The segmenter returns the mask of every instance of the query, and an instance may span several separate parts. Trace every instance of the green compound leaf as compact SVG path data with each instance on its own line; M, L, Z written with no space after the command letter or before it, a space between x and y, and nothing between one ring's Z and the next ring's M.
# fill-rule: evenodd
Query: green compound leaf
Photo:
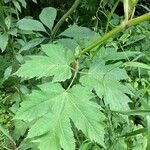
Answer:
M32 94L28 95L26 100L21 103L21 107L16 114L15 119L20 119L29 122L35 122L31 127L28 134L27 138L35 138L35 142L39 142L39 149L44 150L50 147L54 150L60 150L62 146L63 150L75 150L75 141L71 127L70 119L72 120L76 127L84 133L90 140L95 141L104 146L104 129L105 125L103 121L105 118L103 114L100 110L100 106L90 100L93 96L90 90L86 88L79 85L75 85L72 89L67 90L63 89L61 85L57 83L46 83L39 86L39 90L33 90Z
M70 78L71 77L71 73L70 66L69 66L73 59L73 52L69 50L66 50L62 45L56 44L47 44L42 46L42 51L48 56L29 56L29 60L26 61L15 74L16 75L17 75L24 78L32 78L36 77L39 78L43 77L54 76L53 80L54 82L59 81L65 81L65 80Z
M85 86L91 87L91 88L95 90L96 94L101 98L105 98L104 99L105 104L109 104L111 109L114 110L129 110L128 102L130 101L128 97L125 93L131 94L130 90L124 85L119 82L121 80L128 79L128 75L127 75L125 70L118 67L120 63L109 65L105 65L105 62L103 61L99 62L96 62L92 64L88 72L87 71L87 75L82 76L80 80L81 83Z

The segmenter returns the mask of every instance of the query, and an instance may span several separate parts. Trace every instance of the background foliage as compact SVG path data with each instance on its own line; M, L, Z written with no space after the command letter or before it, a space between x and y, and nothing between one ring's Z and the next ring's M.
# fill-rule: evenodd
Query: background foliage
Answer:
M98 38L101 37L124 21L123 1L105 0L83 0L80 4L64 21L59 28L55 28L60 19L68 11L75 1L57 0L34 0L30 1L20 0L1 0L0 3L0 109L0 149L21 150L37 149L44 150L58 150L62 148L66 150L76 149L83 150L108 149L117 150L124 149L141 150L150 149L150 44L150 22L146 21L122 31L109 39L102 44L95 47L82 55L80 55L82 51ZM136 9L134 17L150 12L150 2L145 0L139 0Z

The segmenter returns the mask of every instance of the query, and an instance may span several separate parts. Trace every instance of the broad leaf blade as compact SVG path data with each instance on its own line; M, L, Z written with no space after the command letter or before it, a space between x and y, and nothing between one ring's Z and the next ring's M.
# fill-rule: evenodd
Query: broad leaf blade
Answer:
M60 38L62 39L58 39L57 41L66 47L72 50L74 50L80 45L76 44L78 43L73 40L74 39L65 38Z
M112 60L116 60L129 59L129 57L133 57L137 56L141 54L140 52L132 51L117 52L117 49L110 47L108 47L104 48L106 47L101 47L97 53L94 57L94 60L103 60L107 61Z
M47 57L48 55L49 57L53 62L57 61L61 64L68 63L70 64L73 60L73 52L68 49L64 48L65 47L60 44L44 44L46 45L42 45L42 51L46 53Z
M46 147L52 143L53 149L61 149L60 146L66 150L75 150L75 139L73 138L73 134L71 128L70 119L72 120L78 129L82 130L85 135L90 139L99 143L104 146L104 115L100 111L100 107L95 103L91 101L92 95L90 94L90 90L85 88L78 85L67 91L62 88L60 84L47 83L39 86L40 90L36 90L31 93L28 97L27 101L22 103L20 108L15 117L15 119L21 119L27 121L35 121L35 124L31 126L28 134L28 138L34 138L35 136L37 142L39 142L39 148L42 150ZM35 98L39 102L36 106ZM32 113L38 109L38 112ZM82 94L78 93L82 90Z
M98 38L99 36L99 34L89 29L89 28L78 26L75 24L71 26L70 27L60 34L60 35L65 36L71 38L73 38L74 42L74 45L76 42L79 46L84 48L85 47L90 43L88 42L92 42L93 40Z
M70 112L69 114L74 123L77 127L78 129L82 130L85 135L90 139L97 142L103 146L105 147L104 144L104 129L105 125L103 121L104 121L104 116L100 111L100 107L95 103L91 101L88 100L92 98L92 95L90 95L90 90L77 85L76 85L69 91L68 98L67 97L69 104L70 102L70 109L66 109L69 110L70 110Z
M28 50L35 47L40 44L46 39L44 38L36 38L26 43L24 44L26 45L23 45L20 51L21 52L27 50Z
M61 147L59 143L59 139L56 137L55 133L51 132L49 132L49 133L42 137L37 140L39 143L38 149L39 148L41 150L49 150L50 147L52 150L61 150Z
M20 29L28 31L41 31L46 32L45 28L44 27L41 22L37 21L38 20L28 19L25 18L20 20L19 19L18 23L17 23Z
M16 9L20 12L21 12L21 7L18 1L12 1Z
M86 86L90 87L95 90L97 94L100 98L104 98L104 100L107 105L109 104L111 109L114 110L123 110L121 109L127 110L129 109L128 102L130 101L128 97L124 94L127 93L131 94L130 90L125 86L120 83L119 81L124 79L128 79L128 75L127 75L125 70L118 67L119 65L120 64L109 65L105 65L105 62L103 61L101 62L94 62L87 73L87 75L82 76L80 80L81 83Z
M2 34L0 34L0 48L2 51L3 52L4 52L8 43L8 34L6 33Z
M73 136L73 133L70 126L71 126L70 121L68 116L63 113L55 114L49 113L47 114L41 118L33 125L29 131L27 139L28 138L30 138L40 136L44 134L48 134L48 137L50 139L53 146L53 149L57 149L59 146L59 150L60 149L59 145L65 149L68 150L74 150L75 144L75 140ZM39 143L43 145L41 148L41 149L48 146L50 141L46 141L45 140L45 144L41 142L44 142L43 139L47 138L47 136L43 136L45 137L38 138Z
M63 93L64 91L61 87L60 85L56 84L49 86L50 85L44 84L44 86L40 87L42 88L42 92L40 89L40 91L34 90L31 95L26 96L26 98L21 104L22 107L20 108L16 114L15 120L16 119L23 119L23 120L28 122L32 121L37 118L42 116L51 110L52 103L56 100L50 97L54 97L55 98L59 93ZM50 90L49 88L50 87Z
M31 78L35 77L39 78L43 77L54 76L53 80L54 82L59 81L65 81L65 80L70 78L71 77L71 73L70 66L69 66L73 59L73 55L72 51L68 50L67 50L62 46L58 44L48 44L42 46L42 50L46 53L47 56L29 56L30 60L27 60L25 64L23 64L20 68L15 74L21 77L27 78ZM30 68L32 65L32 69Z
M25 0L19 0L19 1L24 8L26 8L26 4L27 5Z
M51 30L53 26L55 18L56 18L57 13L56 9L51 7L46 7L48 8L44 8L39 16L40 19L42 23L46 26Z

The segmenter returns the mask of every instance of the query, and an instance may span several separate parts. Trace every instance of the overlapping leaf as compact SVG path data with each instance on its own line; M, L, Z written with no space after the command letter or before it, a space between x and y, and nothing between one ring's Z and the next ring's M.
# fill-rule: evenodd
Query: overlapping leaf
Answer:
M44 8L39 16L40 19L42 23L48 27L50 29L52 29L54 22L54 21L56 17L57 13L56 9L51 7L46 7L48 8Z
M20 29L28 31L41 31L46 32L46 30L41 22L37 21L38 20L28 19L24 18L24 19L19 20L18 23L17 23Z
M107 61L114 60L118 60L129 59L130 57L134 57L140 55L141 53L142 52L132 51L128 51L118 52L116 48L110 47L101 47L97 53L94 57L94 60L103 60Z
M61 85L57 83L47 83L39 86L40 90L34 90L21 105L21 107L16 114L15 119L19 119L30 122L35 120L35 124L30 128L27 138L36 138L36 141L39 142L39 146L40 150L46 150L46 147L49 148L49 146L54 150L58 150L62 148L65 150L75 150L75 140L73 136L73 133L71 129L70 119L72 120L77 128L83 131L83 132L88 138L97 142L102 145L104 145L104 125L103 121L105 116L100 112L100 107L95 103L91 101L92 95L90 94L90 90L86 88L79 85L76 85L71 89L67 91L63 89Z
M129 109L128 104L129 100L130 101L128 97L125 93L131 94L130 90L124 85L119 82L120 80L127 79L128 77L125 70L123 69L119 69L118 64L107 65L106 66L104 61L100 61L102 62L96 62L92 64L88 72L87 71L87 75L82 76L80 80L81 83L86 86L90 87L95 90L97 94L100 98L104 98L105 103L110 105L110 108L113 110L125 110Z
M42 46L42 51L48 56L29 56L29 60L26 61L15 74L21 77L27 78L31 78L35 77L39 78L43 77L54 76L53 81L63 81L70 78L71 77L71 73L70 66L69 66L73 59L73 55L72 51L64 49L65 48L61 45L57 44L48 44Z
M81 47L85 47L90 43L88 42L92 42L93 40L98 38L99 36L99 34L89 29L89 28L78 26L75 24L71 26L59 35L64 36L71 38L73 38L71 44L73 47L77 44ZM66 37L65 39L61 40L63 39L59 40L65 45L67 44L63 43L66 41Z
M8 34L5 33L3 34L0 33L0 48L2 52L4 52L8 43Z
M20 52L28 50L35 47L40 44L46 39L44 38L36 38L32 40L31 40L23 45L21 49L20 48Z

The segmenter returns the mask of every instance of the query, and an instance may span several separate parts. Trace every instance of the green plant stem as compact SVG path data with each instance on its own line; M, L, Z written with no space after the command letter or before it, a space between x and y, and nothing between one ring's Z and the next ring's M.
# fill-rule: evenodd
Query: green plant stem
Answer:
M70 89L77 75L79 67L79 64L77 60L76 63L76 68L72 79L69 85L66 90L66 91Z
M111 110L112 112L117 113L124 115L135 115L148 114L150 113L150 110L137 110L123 111L119 111Z
M80 4L81 0L76 0L72 6L67 12L68 13L65 13L55 26L53 30L52 31L52 35L51 33L52 38L54 38L61 25L65 22L66 18L68 18L74 11L78 6Z
M112 37L118 33L129 27L136 25L142 22L150 20L150 13L147 13L134 19L130 20L125 24L121 23L120 25L113 29L109 32L105 34L101 37L100 37L89 45L89 46L84 49L79 53L78 57L79 57L86 53L90 51L97 46L102 44L107 41L110 37Z
M112 16L118 5L120 1L121 0L117 0L112 9L110 13L109 14L106 27L105 33L107 33L109 25L110 20Z

